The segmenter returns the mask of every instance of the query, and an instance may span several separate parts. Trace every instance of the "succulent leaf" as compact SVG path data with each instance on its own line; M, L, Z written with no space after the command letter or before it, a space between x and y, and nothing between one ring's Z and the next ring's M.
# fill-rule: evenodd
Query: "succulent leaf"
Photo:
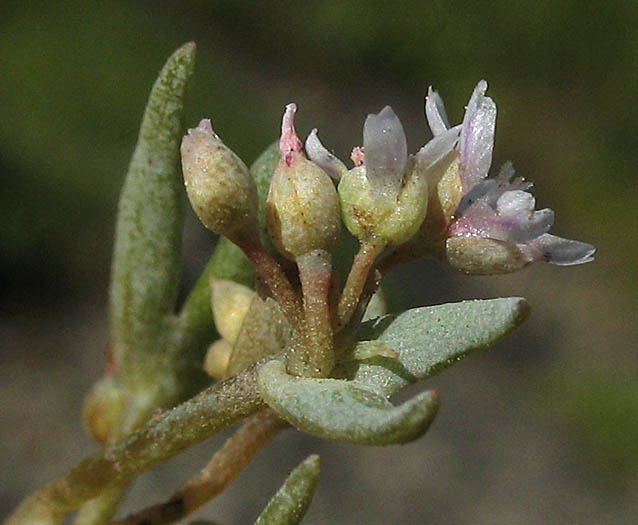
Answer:
M398 353L398 357L392 358L379 356L357 362L344 356L333 375L353 380L362 386L379 391L389 397L409 384L432 376L475 351L485 349L509 334L525 320L529 313L529 307L525 299L514 297L485 300L478 300L412 309L400 314L391 314L366 323L361 327L360 338L364 341L377 339L385 343ZM359 350L356 346L352 351L355 355Z
M258 388L265 402L283 418L300 430L327 439L358 444L375 445L387 445L407 442L416 439L426 431L436 414L439 404L437 393L432 391L423 392L399 406L394 406L377 390L354 381L306 378L287 375L283 361L272 360L261 367L258 373Z
M283 484L256 520L255 525L295 525L301 522L311 502L318 483L321 469L319 455L310 455L292 471Z
M174 53L161 71L154 85L143 117L137 145L132 158L120 198L116 231L110 295L111 331L116 360L128 371L138 368L133 363L129 366L126 362L140 356L132 355L154 353L163 346L157 344L159 330L166 315L172 313L177 293L183 211L183 189L178 165L179 145L182 130L183 98L194 69L195 57L195 43L188 43Z

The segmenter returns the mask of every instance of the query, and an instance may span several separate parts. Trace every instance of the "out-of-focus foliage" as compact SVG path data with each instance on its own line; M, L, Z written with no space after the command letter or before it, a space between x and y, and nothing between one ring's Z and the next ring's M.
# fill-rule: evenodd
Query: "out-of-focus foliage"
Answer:
M452 121L459 122L470 90L480 78L486 78L499 109L495 155L496 164L512 159L519 175L534 181L538 206L557 210L556 234L589 242L598 248L596 262L566 274L559 269L539 268L492 280L450 277L427 265L414 265L417 276L405 269L388 289L390 309L407 300L410 306L479 295L526 295L535 311L516 357L503 364L526 378L519 386L532 392L546 387L553 395L523 397L573 440L586 465L599 466L621 484L638 476L635 458L638 431L627 414L635 414L636 339L635 298L638 144L638 3L621 0L599 3L536 1L447 2L325 1L291 2L208 1L200 0L167 3L76 0L57 2L6 0L0 18L0 171L4 185L0 194L0 259L3 310L26 318L36 306L40 316L22 338L8 339L2 347L46 348L52 363L62 352L46 338L38 339L40 322L49 322L46 312L105 303L117 197L135 141L148 90L168 53L190 39L198 43L198 69L187 101L186 122L190 127L209 115L218 134L249 164L278 135L278 123L284 104L293 100L299 105L298 128L304 134L316 125L325 144L343 158L359 142L364 115L391 103L404 124L412 152L427 139L422 99L430 83L443 94ZM192 282L210 250L208 237L197 228L187 228L185 281ZM93 352L99 360L99 341L92 349L78 345L77 352ZM534 375L550 373L552 387ZM635 380L618 380L619 368Z

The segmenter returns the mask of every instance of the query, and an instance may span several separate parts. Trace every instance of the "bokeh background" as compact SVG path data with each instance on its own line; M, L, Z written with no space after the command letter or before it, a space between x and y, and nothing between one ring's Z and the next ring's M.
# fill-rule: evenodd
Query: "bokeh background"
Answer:
M225 523L245 523L254 518L290 469L311 451L323 455L324 475L306 523L631 523L638 513L638 380L636 296L638 127L638 4L631 1L446 2L328 1L285 2L215 1L153 2L96 1L24 2L4 0L0 9L0 272L0 516L6 515L26 493L59 474L96 447L81 429L81 396L100 375L107 336L106 301L117 198L151 84L170 52L189 39L198 42L197 74L188 98L187 125L212 116L216 131L248 164L276 137L284 103L298 103L298 128L302 134L317 126L325 143L345 159L351 147L360 143L364 116L390 103L403 121L411 152L430 138L423 114L423 98L430 83L442 94L452 121L459 122L475 82L485 77L499 109L494 165L513 159L518 174L534 181L538 205L558 212L553 233L590 242L599 248L595 263L569 269L539 265L510 276L475 278L454 275L429 262L410 264L392 277L389 298L391 309L479 297L522 294L532 303L533 315L521 330L487 353L475 355L427 383L440 389L443 406L429 434L413 444L382 449L326 443L291 431L280 436L237 480L230 489L197 515ZM224 438L219 436L143 476L129 497L128 509L161 499L202 465ZM184 291L195 279L213 248L213 238L189 215L184 232Z

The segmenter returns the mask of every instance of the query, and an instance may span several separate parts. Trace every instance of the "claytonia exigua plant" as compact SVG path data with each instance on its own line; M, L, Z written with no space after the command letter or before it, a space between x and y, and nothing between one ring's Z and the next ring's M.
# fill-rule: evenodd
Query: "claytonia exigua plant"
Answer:
M426 432L440 407L437 391L426 391L397 406L389 399L409 384L430 377L474 351L486 348L515 329L528 315L527 302L517 297L431 306L363 320L384 276L400 263L422 257L435 257L464 273L487 274L516 271L538 260L566 266L591 261L594 247L548 234L554 212L535 209L528 182L514 178L509 163L496 178L488 179L497 110L482 80L474 90L461 125L450 127L441 98L430 89L424 110L434 137L413 155L408 155L403 127L390 106L368 116L363 127L363 147L353 148L351 170L322 145L314 129L303 144L294 128L295 104L288 104L283 115L280 140L265 151L249 168L218 136L207 118L182 136L183 97L194 66L195 46L188 43L169 59L152 90L120 201L111 286L111 346L104 377L97 382L85 401L85 425L103 448L26 499L6 523L60 524L75 509L77 524L148 524L176 522L215 497L282 429L293 428L327 439L364 445L390 445L414 440ZM118 521L112 520L129 484L139 474L208 437L240 422L239 428L205 466L169 498ZM203 225L221 236L207 267L181 308L175 306L182 213L182 178L190 203ZM255 523L299 523L310 503L320 472L319 457L310 456L292 471ZM359 250L343 276L333 262L348 258L342 239L342 223L359 242Z

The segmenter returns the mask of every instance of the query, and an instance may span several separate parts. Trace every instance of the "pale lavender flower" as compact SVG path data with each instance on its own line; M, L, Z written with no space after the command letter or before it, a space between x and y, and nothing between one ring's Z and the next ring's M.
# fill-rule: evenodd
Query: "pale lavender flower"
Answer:
M494 240L493 246L483 241L476 244L476 253L469 253L470 266L459 269L468 273L492 273L490 266L494 253L505 254L515 254L516 264L497 265L496 271L512 271L536 261L543 261L558 265L574 265L588 262L593 259L594 247L588 244L555 236L547 233L554 221L554 212L549 209L535 210L535 199L527 190L533 185L521 178L514 178L514 169L510 163L505 164L496 178L487 178L492 159L496 114L496 106L492 99L485 95L487 83L481 80L476 87L467 106L456 148L458 152L458 176L460 180L462 198L445 232L448 256L453 251L455 260L459 260L459 249L472 250L474 245L468 241L472 238ZM434 138L431 142L439 140L454 129L450 127L441 96L430 88L425 102L425 113ZM479 264L479 257L486 257L485 266Z

